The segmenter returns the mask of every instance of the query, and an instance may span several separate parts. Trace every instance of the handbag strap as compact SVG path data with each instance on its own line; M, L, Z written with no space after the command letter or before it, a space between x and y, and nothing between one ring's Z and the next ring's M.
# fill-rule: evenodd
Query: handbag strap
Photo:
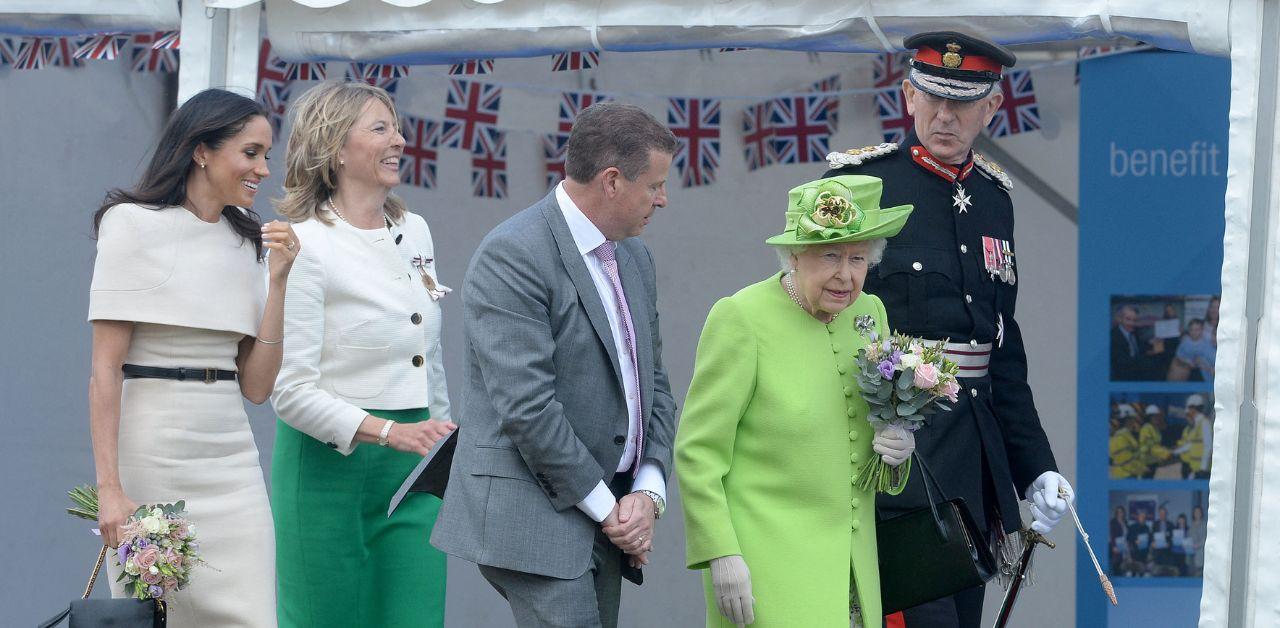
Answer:
M936 528L943 541L949 541L949 532L943 523L937 507L938 500L935 495L934 490L946 500L945 494L923 458L917 451L912 453L917 468L922 472L922 482L933 520Z
M101 568L104 562L108 547L104 544L101 549L98 556L94 567L91 573L87 584L81 599L87 599L90 595L94 587Z

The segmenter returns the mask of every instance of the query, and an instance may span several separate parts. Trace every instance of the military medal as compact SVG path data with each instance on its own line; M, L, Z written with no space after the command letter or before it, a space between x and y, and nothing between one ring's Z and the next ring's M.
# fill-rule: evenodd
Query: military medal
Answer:
M952 198L953 200L953 207L958 208L958 213L962 214L967 213L968 207L972 204L971 197L967 195L962 185L958 183L955 186L955 193Z
M1010 241L983 236L984 262L984 267L993 281L998 277L1003 282L1010 285L1015 285L1017 280L1014 264L1014 255Z
M437 283L427 270L427 266L434 261L432 258L426 258L420 255L416 255L412 260L413 267L418 270L421 276L421 279L430 297L434 301L438 301L446 294L452 291L452 289Z

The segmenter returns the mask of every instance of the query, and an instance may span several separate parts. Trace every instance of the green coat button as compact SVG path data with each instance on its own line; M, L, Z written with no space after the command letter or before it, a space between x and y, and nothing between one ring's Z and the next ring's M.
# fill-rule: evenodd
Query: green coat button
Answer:
M853 408L848 408L847 411L847 416L851 418L855 417L857 414L855 409Z
M839 353L840 351L840 346L837 344L833 344L832 347L833 353Z
M850 459L851 463L855 463L855 464L859 462L860 458L857 453L854 453L850 455Z
M851 501L851 507L857 509L860 505L860 499L856 497L854 497Z
M858 435L856 431L850 431L849 434L849 440L854 441L858 440L857 439Z
M843 390L844 396L848 397L852 397L853 391L852 387L846 386Z
M845 375L847 368L843 365L839 365L837 369L838 373L843 375L844 373Z
M856 519L852 521L851 526L853 531L857 531L859 529L860 523L860 522Z

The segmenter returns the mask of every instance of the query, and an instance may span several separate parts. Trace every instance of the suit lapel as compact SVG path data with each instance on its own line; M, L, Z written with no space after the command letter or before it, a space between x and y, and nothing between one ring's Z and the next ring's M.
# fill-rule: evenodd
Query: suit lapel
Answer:
M594 282L579 251L552 191L542 202L542 213L547 222L558 247L561 260L572 282L594 330L609 355L616 381L621 382L621 375L617 353L607 316Z
M651 408L654 372L650 322L649 301L638 265L626 247L619 245L617 252L620 276L631 315L635 337L639 382L642 405L641 421L645 420Z

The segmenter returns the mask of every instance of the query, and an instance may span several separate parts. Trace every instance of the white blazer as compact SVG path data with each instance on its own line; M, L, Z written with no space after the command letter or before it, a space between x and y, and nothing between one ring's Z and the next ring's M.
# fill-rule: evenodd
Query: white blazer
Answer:
M400 224L373 230L359 230L323 209L334 223L327 226L315 218L293 225L303 247L290 272L285 299L283 361L271 399L276 413L288 424L347 455L355 449L354 435L369 409L399 410L428 407L432 418L447 420L451 417L440 347L441 306L430 297L418 267L436 278L433 242L428 226L420 216L407 212Z

